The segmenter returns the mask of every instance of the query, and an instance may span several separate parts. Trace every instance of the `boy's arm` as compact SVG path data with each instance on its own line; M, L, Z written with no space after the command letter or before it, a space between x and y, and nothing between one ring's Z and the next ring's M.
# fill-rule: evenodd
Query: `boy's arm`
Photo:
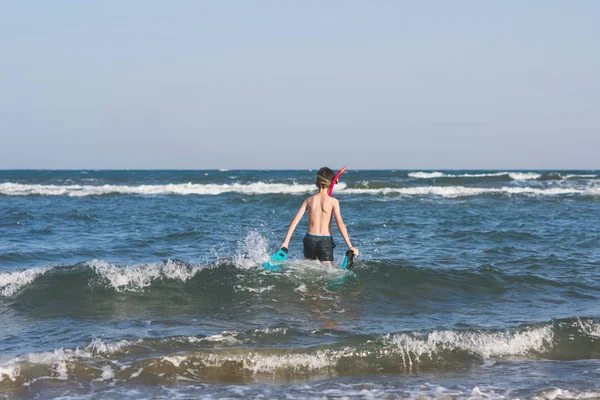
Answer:
M281 246L283 249L283 247L288 248L291 237L297 225L303 216L305 212L307 207L306 200L305 200L300 207L297 213L290 223L285 239Z
M336 201L334 203L333 211L336 221L337 226L348 248L354 252L356 256L360 255L358 249L352 246L346 227L342 219L341 214L339 203L340 202Z

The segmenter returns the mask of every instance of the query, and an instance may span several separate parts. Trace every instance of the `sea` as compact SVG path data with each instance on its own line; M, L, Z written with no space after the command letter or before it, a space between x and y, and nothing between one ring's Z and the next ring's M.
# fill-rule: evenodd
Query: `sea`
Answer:
M0 170L0 399L600 399L600 171L355 170L350 166L333 190L353 244L361 251L351 272L339 268L347 247L333 222L335 257L333 266L303 259L302 239L306 231L306 215L290 241L288 261L276 272L260 266L280 247L288 227L304 198L316 191L314 170Z

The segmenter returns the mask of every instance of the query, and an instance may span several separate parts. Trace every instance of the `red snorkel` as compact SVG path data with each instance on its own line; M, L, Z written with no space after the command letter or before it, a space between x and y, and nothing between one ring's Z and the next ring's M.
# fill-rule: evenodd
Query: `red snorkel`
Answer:
M335 184L339 182L339 178L341 175L341 174L345 172L346 168L346 166L344 166L334 177L329 188L327 193L328 193L329 196L332 196L333 189Z

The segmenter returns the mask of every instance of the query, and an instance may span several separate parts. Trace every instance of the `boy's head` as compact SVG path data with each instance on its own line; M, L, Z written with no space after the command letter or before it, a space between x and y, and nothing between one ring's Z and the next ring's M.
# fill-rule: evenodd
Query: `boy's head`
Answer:
M335 175L334 171L327 167L322 167L317 173L316 182L316 186L320 189L324 189L329 188L335 176Z

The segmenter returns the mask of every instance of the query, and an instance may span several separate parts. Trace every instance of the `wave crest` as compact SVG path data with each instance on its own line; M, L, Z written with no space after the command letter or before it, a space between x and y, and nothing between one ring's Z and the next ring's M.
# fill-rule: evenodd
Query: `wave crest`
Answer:
M41 267L29 269L23 271L5 272L0 273L0 297L9 297L15 294L22 288L30 284L38 277L46 273L51 267L45 266L47 267Z
M111 287L118 291L140 291L152 285L153 282L163 279L170 279L185 282L194 277L202 267L198 266L189 266L173 260L168 260L163 263L143 264L124 268L113 265L104 261L93 260L87 264L98 276L108 281Z
M76 197L109 195L113 194L124 195L217 195L231 193L250 195L286 194L296 195L310 193L314 190L314 185L263 183L259 182L248 184L179 184L128 186L111 185L97 186L73 185L69 186L49 185L31 185L8 183L0 183L0 195L13 196L67 196ZM594 182L589 182L586 186L578 185L577 187L570 185L547 187L529 187L515 186L493 187L449 186L384 187L370 188L363 183L358 183L359 187L350 188L342 181L336 188L336 194L381 195L426 196L438 196L448 198L477 196L484 195L503 195L507 196L516 195L539 196L573 195L596 196L600 195L600 187ZM515 180L525 181L534 179L539 174L529 173L506 173ZM409 173L420 178L431 177L437 173ZM450 175L454 177L477 177L477 174L471 175ZM498 176L505 173L496 174L482 174L482 176Z
M140 185L135 186L121 185L53 185L6 183L0 183L0 194L10 196L68 196L75 197L107 195L111 194L132 195L217 195L226 193L257 194L276 194L280 193L295 194L303 194L314 190L314 185L286 184L255 182L248 184L192 184ZM343 187L343 184L337 188Z
M482 330L411 332L349 337L311 347L255 347L258 337L250 332L245 334L226 332L206 337L139 339L134 342L125 340L110 342L95 339L83 349L60 349L49 352L28 354L0 363L0 386L21 385L34 380L45 379L104 380L127 381L141 377L156 382L167 382L180 379L200 379L211 382L242 382L276 378L291 379L305 379L319 376L368 375L454 369L491 359L524 359L573 360L598 357L596 337L585 334L586 326L597 330L600 325L596 319L572 318L543 324L527 325L505 330ZM295 334L308 335L308 331Z
M417 336L404 334L387 336L386 341L392 344L402 351L406 352L407 356L414 355L419 359L424 355L431 357L434 352L459 350L474 354L484 359L495 357L518 356L525 356L533 352L540 353L551 347L553 339L553 330L551 325L538 328L528 328L523 330L494 332L476 331L459 332L455 331L435 331L422 336Z

